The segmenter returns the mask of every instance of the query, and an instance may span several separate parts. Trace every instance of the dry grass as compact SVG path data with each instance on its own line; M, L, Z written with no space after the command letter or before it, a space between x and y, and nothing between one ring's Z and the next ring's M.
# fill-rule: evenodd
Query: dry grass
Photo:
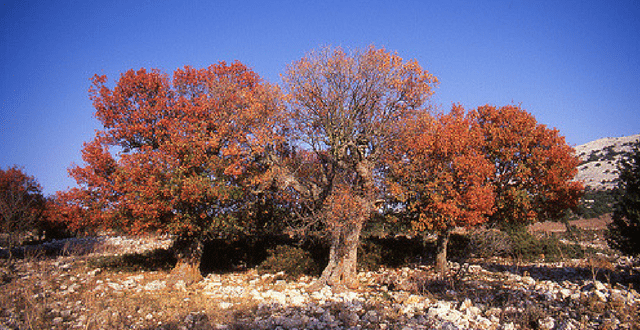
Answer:
M142 254L124 255L91 255L80 249L68 247L60 256L51 256L35 251L18 260L0 260L0 326L12 329L219 329L275 328L274 324L262 324L259 320L287 320L302 314L321 319L326 311L342 325L354 325L354 312L346 305L339 303L326 305L324 313L312 305L292 306L274 306L243 295L223 297L204 294L206 283L200 283L184 288L161 286L150 289L145 286L168 282L170 265L169 254L158 250ZM602 301L590 294L582 295L579 299L547 300L542 293L531 293L510 285L509 277L514 274L546 280L565 273L564 269L537 263L527 266L500 265L496 259L479 261L487 271L480 273L462 267L453 269L449 277L439 277L430 267L393 269L383 273L377 272L362 282L360 293L366 296L366 301L357 316L361 319L368 317L376 321L362 327L366 328L386 324L390 330L402 323L405 316L401 309L408 301L410 294L423 300L461 302L468 299L482 307L487 318L492 308L500 311L494 315L503 323L512 322L522 329L533 329L547 318L578 320L583 328L613 328L612 318L620 320L630 329L639 329L640 309L637 303L628 304L622 296ZM620 273L607 258L583 259L583 264L567 266L575 270L573 277L565 280L576 283L605 278L609 274ZM276 276L262 278L252 269L250 275L233 273L220 276L223 285L243 286L247 278L260 279L254 287L260 290L282 291L295 282L286 282ZM299 280L300 288L305 285Z

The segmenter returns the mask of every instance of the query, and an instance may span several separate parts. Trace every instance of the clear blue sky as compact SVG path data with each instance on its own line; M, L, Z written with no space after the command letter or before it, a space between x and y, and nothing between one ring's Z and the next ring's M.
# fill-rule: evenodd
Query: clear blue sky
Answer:
M544 124L558 128L570 144L576 145L600 138L640 134L640 1L347 1L85 1L1 1L0 5L0 167L21 166L41 183L47 195L74 185L65 170L73 163L81 164L80 151L82 143L91 139L99 125L88 97L89 78L95 73L107 75L113 83L127 69L158 67L169 73L185 65L203 67L221 60L238 60L251 67L267 81L280 83L279 75L287 64L302 57L307 51L326 45L349 47L383 46L407 59L413 58L441 80L432 102L446 109L455 101L469 108L489 103L495 105L520 104Z

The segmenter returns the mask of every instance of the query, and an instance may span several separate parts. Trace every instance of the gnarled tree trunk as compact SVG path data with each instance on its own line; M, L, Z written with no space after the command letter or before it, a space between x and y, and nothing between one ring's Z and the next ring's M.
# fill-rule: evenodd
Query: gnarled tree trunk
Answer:
M451 230L447 229L445 231L438 233L437 243L436 258L436 263L435 267L437 272L442 275L448 270L447 257L447 248L450 236Z
M345 287L351 289L357 288L358 284L357 273L357 251L359 246L361 230L366 219L357 219L354 222L335 228L332 233L329 261L326 267L323 271L318 284L322 285L326 284L336 288Z
M173 245L174 254L177 260L176 266L171 270L172 283L181 280L187 285L190 285L203 279L200 270L200 266L203 250L203 243L201 239L193 237L181 237L176 239Z

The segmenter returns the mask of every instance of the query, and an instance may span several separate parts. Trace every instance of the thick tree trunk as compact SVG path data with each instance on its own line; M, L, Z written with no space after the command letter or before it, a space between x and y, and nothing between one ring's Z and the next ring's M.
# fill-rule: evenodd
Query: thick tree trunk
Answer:
M200 270L200 266L203 249L203 242L197 238L189 237L191 238L177 238L173 245L174 254L177 260L176 266L174 268L171 272L172 281L176 282L180 280L184 281L185 285L190 285L203 279Z
M358 287L357 272L357 252L360 240L360 235L365 219L358 219L355 223L351 223L337 228L333 231L329 257L329 261L318 282L318 285L328 285L338 288L346 288L353 289Z
M448 270L447 259L447 248L450 236L450 230L446 230L443 232L438 233L437 245L436 258L436 271L440 274L444 274Z

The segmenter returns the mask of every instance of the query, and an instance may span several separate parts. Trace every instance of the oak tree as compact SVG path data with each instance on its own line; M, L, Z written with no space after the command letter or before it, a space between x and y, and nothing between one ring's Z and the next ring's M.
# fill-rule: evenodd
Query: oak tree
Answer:
M472 119L460 105L454 105L450 113L433 116L427 113L423 113L405 122L401 129L393 157L388 162L392 170L388 178L391 182L389 192L403 205L402 216L411 223L414 230L419 233L434 232L438 235L436 262L436 269L441 273L447 270L447 249L450 233L456 227L470 227L486 222L487 216L492 214L495 196L489 179L496 169L483 153L484 137L479 129L472 124Z
M422 108L437 82L436 78L420 67L416 61L405 61L393 52L372 47L360 50L346 51L340 48L326 48L309 53L300 60L289 65L283 75L283 84L288 100L288 112L296 145L315 155L306 159L313 161L316 171L305 171L313 176L313 180L307 180L294 168L282 173L287 179L280 179L281 185L296 190L309 207L321 220L330 242L329 261L318 283L339 286L353 287L357 285L356 276L357 251L363 226L376 209L376 202L380 196L381 156L387 152L393 127L412 111Z
M10 250L14 246L19 243L21 236L30 230L35 229L43 219L44 214L46 207L46 201L42 193L42 188L33 176L29 176L20 168L15 165L6 169L0 169L0 233L6 236L6 242Z
M518 106L511 105L500 107L486 105L477 108L473 113L475 126L482 131L485 141L483 148L484 154L495 167L491 180L496 195L495 212L491 217L492 222L500 224L522 224L549 219L556 219L562 217L566 209L576 207L583 190L583 184L573 181L580 161L574 154L573 148L568 145L557 129L551 129L537 122L534 116Z
M133 234L167 233L175 236L174 248L178 262L173 272L190 282L200 278L199 268L203 239L207 237L226 237L242 231L250 224L251 218L238 216L254 199L252 187L257 186L265 170L257 159L263 157L266 149L280 137L278 113L281 109L277 88L265 83L249 68L238 62L230 63L221 62L202 69L187 67L175 71L172 78L158 70L130 70L123 74L113 88L108 87L105 76L94 76L90 97L96 110L95 117L104 125L92 141L85 144L82 150L84 165L71 168L70 174L80 186L59 194L57 200L65 203L67 217L73 227L113 229Z

